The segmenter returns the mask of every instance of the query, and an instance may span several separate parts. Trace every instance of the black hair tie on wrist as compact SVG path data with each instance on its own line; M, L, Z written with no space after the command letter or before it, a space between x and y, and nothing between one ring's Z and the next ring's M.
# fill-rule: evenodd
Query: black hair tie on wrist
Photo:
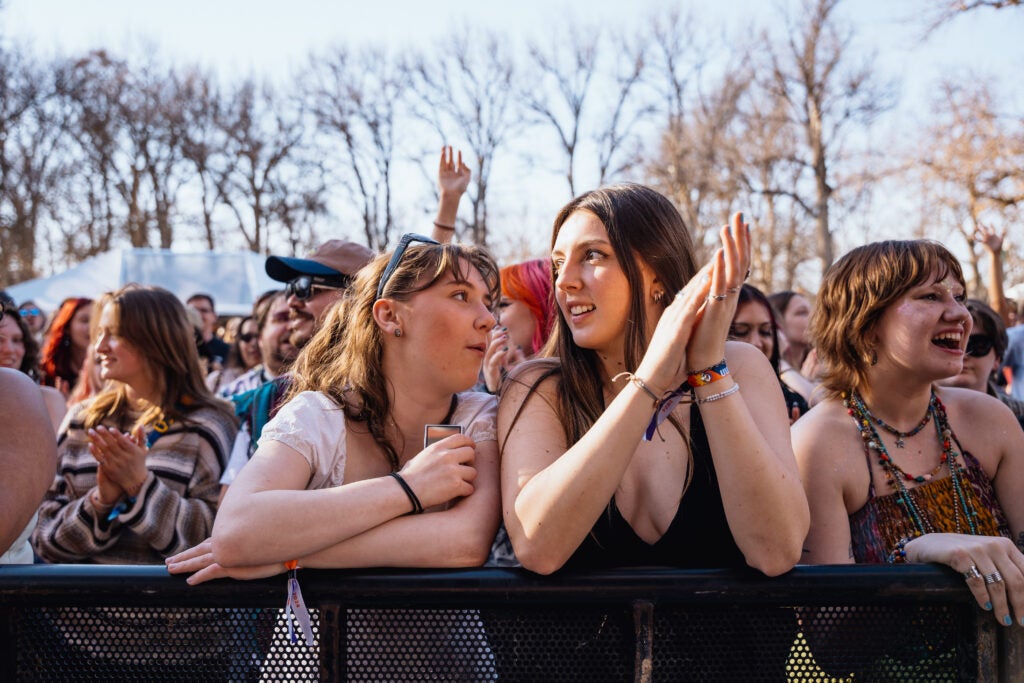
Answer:
M418 498L415 494L412 489L404 479L398 472L390 472L390 476L394 478L402 487L409 499L413 507L412 511L407 514L419 514L423 512L423 508Z

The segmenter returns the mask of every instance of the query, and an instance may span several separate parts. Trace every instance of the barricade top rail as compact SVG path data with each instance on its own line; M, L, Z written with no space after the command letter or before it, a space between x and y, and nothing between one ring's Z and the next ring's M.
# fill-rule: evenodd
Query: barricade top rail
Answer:
M694 605L727 602L769 605L859 605L891 601L921 603L971 603L974 599L959 574L947 568L933 565L833 565L825 566L799 566L779 577L766 577L753 570L721 569L686 570L666 568L635 568L581 573L561 572L545 577L520 569L411 570L383 569L336 570L302 569L298 574L309 606L340 603L350 607L413 606L479 607L485 605L616 602L644 599ZM190 587L183 576L171 576L163 566L113 565L0 565L0 605L174 606L281 606L285 588L284 575L255 581L218 580Z

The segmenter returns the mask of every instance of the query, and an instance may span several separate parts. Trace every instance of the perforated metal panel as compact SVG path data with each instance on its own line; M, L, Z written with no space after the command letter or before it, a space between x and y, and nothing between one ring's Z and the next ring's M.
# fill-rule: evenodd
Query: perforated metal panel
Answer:
M322 675L346 681L546 681L598 683L604 681L972 681L978 673L971 607L925 606L786 608L764 607L685 607L640 603L618 607L522 606L468 610L403 609L338 611L337 623L324 623L320 612L313 609L314 647L290 643L280 610L232 608L25 608L13 610L18 681L145 680L186 681L319 680ZM319 659L324 638L341 654L322 668Z

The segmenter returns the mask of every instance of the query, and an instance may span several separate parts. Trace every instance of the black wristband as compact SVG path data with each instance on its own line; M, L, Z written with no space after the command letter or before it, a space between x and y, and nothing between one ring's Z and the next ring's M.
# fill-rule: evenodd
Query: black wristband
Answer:
M419 514L423 512L423 508L418 498L415 494L412 489L398 472L391 472L390 476L394 478L402 487L412 504L413 508L409 514Z

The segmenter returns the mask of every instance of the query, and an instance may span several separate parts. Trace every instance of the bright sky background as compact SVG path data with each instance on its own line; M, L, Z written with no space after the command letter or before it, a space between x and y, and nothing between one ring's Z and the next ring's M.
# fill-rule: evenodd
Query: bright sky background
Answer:
M360 0L167 0L0 0L0 32L8 39L25 42L39 56L80 52L95 47L107 47L131 55L149 40L171 59L212 65L225 78L252 73L283 79L302 65L310 52L335 44L431 47L452 31L464 27L498 29L521 42L530 37L543 37L574 20L610 28L634 26L658 8L676 4L731 28L778 23L782 8L798 4L799 0L692 0L670 4L664 0L514 0L505 3L492 0ZM895 114L889 117L883 134L900 138L901 131L915 131L934 105L929 92L938 76L950 72L969 78L996 78L1010 112L1020 116L1024 109L1024 10L977 10L958 17L924 39L922 20L913 18L924 8L946 3L950 0L846 0L838 9L856 25L859 48L877 51L879 70L902 81L901 98ZM515 216L517 222L537 223L543 233L564 198L560 195L547 206L539 207L537 216Z

